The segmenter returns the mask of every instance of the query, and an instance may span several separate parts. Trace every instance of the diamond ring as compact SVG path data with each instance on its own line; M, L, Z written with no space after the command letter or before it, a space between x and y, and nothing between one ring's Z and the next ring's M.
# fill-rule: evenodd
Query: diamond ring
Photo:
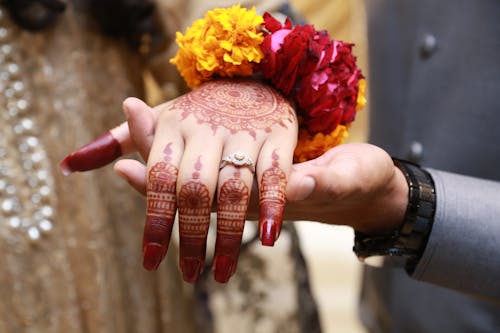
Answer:
M230 164L236 167L247 167L253 173L255 173L255 167L253 161L249 156L244 153L240 151L238 151L223 158L221 161L220 165L219 170Z

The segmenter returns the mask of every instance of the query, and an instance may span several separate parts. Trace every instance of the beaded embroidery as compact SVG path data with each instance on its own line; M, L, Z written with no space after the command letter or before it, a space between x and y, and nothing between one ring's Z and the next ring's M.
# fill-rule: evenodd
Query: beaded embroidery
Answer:
M52 230L54 221L54 181L49 160L43 144L39 139L40 130L31 115L33 109L30 103L30 93L23 79L25 74L19 64L20 55L10 42L15 40L16 28L10 28L4 11L0 8L0 91L3 95L0 99L2 130L0 138L0 233L5 234L17 230L23 231L30 240L38 240L43 234Z

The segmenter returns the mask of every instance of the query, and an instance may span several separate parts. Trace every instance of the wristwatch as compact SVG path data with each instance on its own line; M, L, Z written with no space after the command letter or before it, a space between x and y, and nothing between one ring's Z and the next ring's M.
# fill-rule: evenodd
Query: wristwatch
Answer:
M372 261L377 258L391 256L398 256L405 259L405 268L408 273L412 274L425 248L433 224L436 206L436 194L433 180L430 174L418 165L409 161L393 158L394 165L401 170L405 177L409 187L408 204L405 214L404 221L400 228L390 234L380 235L370 235L359 232L355 232L354 252L362 262L367 262Z

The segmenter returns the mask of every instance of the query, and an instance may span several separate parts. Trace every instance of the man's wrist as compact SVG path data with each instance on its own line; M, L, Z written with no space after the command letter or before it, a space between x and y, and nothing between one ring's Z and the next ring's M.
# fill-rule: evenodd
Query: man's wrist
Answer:
M425 248L432 226L434 217L436 200L433 180L429 173L415 164L405 161L397 159L393 159L395 166L401 171L405 178L409 189L407 205L403 222L400 227L389 234L379 235L371 235L364 233L356 232L356 236L354 250L361 260L371 256L405 256L407 259L406 268L409 273L412 273Z
M405 177L402 171L393 164L393 176L384 185L384 190L378 192L375 196L375 200L367 207L362 211L369 219L358 220L351 226L357 231L371 235L387 235L392 233L400 228L404 221L406 211L408 204L409 187Z
M385 221L384 230L380 230L379 234L380 233L391 233L395 231L400 229L403 224L405 220L407 209L409 202L409 193L410 189L404 173L403 174L402 170L395 165L394 168L393 187L392 194L389 199L392 213L391 218Z

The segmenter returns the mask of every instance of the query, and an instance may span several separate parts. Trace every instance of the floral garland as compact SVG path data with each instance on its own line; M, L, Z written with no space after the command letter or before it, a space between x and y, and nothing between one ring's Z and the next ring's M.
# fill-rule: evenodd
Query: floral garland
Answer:
M354 121L356 112L362 109L366 103L365 95L366 83L356 63L356 59L352 53L353 44L332 40L326 31L316 31L312 25L293 25L288 18L283 24L267 13L262 16L257 15L255 8L248 10L237 5L230 8L217 8L206 13L205 17L194 22L184 35L178 31L176 38L179 49L175 57L169 61L176 66L189 87L193 88L215 77L244 77L259 73L288 98L295 102L300 125L298 141L294 154L294 161L300 162L315 158L330 148L341 143L347 137L349 125Z

